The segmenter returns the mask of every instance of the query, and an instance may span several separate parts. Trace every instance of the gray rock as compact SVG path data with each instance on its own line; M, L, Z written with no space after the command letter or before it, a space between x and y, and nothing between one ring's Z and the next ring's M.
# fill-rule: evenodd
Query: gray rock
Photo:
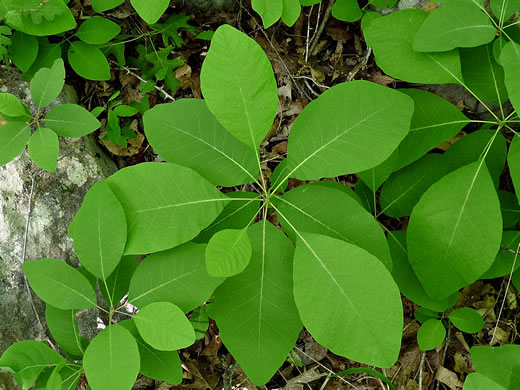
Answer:
M78 264L73 249L73 243L66 233L67 228L82 202L84 195L94 183L107 177L116 171L116 166L98 146L92 136L76 139L60 138L60 154L57 171L53 173L44 172L33 163L25 152L10 163L0 167L0 355L13 343L26 339L44 340L51 337L45 323L44 305L34 293L30 294L25 282L21 267L23 259L25 230L30 198L32 203L27 233L26 259L55 258L64 260L73 266ZM22 81L20 75L12 71L0 70L0 90L15 94L26 103L30 102L28 84ZM85 337L92 338L96 332L96 310L81 313L80 330ZM0 373L0 389L7 390L18 388L7 373ZM74 93L68 88L53 105L74 102Z

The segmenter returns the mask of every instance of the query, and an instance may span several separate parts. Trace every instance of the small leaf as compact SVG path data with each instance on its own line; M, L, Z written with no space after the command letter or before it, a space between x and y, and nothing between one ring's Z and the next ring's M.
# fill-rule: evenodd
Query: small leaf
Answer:
M467 307L462 307L451 312L448 316L452 323L456 327L463 332L468 333L476 333L483 329L484 325L484 321L479 313L475 310L471 308Z
M78 271L61 260L53 259L36 260L26 261L23 266L23 270L26 275L31 287L40 298L45 302L62 310L79 309L84 309L97 306L97 298L94 290L86 278Z
M511 177L515 189L517 194L520 194L520 135L514 135L511 144L510 143L507 159ZM0 133L2 128L0 126Z
M60 58L55 61L51 68L42 68L38 71L36 73L32 79L30 85L31 97L36 106L40 108L46 107L56 99L60 93L64 85L65 79L65 70L63 60Z
M11 36L11 44L9 47L9 52L12 60L16 67L17 67L23 72L27 72L36 59L38 54L39 46L37 38L31 35L26 34L20 31L15 31Z
M50 331L54 339L67 354L74 358L80 358L83 356L84 348L83 343L89 341L80 336L78 324L75 315L78 310L62 310L48 304L45 311L45 318Z
M88 44L102 44L109 41L120 33L121 29L118 24L106 18L98 16L93 16L82 23L75 34L79 39Z
M0 126L0 165L3 165L9 162L22 153L31 135L30 126L23 122L9 122L4 125Z
M28 147L29 155L34 162L41 168L49 172L55 172L57 167L57 160L59 152L59 142L58 137L55 132L50 129L42 127L39 127L31 136L29 140Z
M196 340L203 338L209 326L209 320L208 315L204 307L199 307L193 311L189 319L190 322L195 330Z
M520 207L518 198L515 193L503 190L499 190L498 194L500 201L503 224L503 228L510 228L515 227L520 220Z
M109 303L111 298L113 304L117 304L128 292L131 279L137 267L137 260L135 256L123 256L117 267L115 269L106 280L106 283L100 283L100 290L106 302Z
M101 123L96 119L97 118L84 108L75 104L62 104L53 108L46 114L45 121L46 125L51 128L57 135L67 137L81 137L94 131L100 127Z
M124 117L130 117L138 113L138 112L137 108L131 106L125 105L120 105L115 107L113 111L115 112L117 116Z
M283 0L252 0L251 4L253 9L261 16L264 28L268 28L278 21L282 15L284 8L284 4Z
M419 307L414 312L414 318L418 321L422 323L426 322L430 319L438 319L439 317L439 313L433 310L427 309L429 308Z
M148 24L152 24L156 23L166 10L169 4L169 0L130 0L130 2L140 17Z
M446 330L441 320L433 319L429 319L421 325L418 331L417 336L417 340L421 351L426 351L435 349L441 345L443 341L446 336Z
M357 21L361 19L363 15L363 11L359 7L357 0L336 0L332 8L332 16L337 19L342 21L349 22L353 22Z
M92 0L92 8L93 8L95 12L100 13L114 8L118 6L124 2L124 0Z
M95 336L85 351L83 362L86 377L90 386L95 389L127 390L131 389L139 373L140 359L137 343L128 330L119 325L110 325Z
M296 22L299 17L301 12L301 8L300 4L298 0L282 0L283 5L283 9L281 17L283 21L288 27L292 27Z
M143 307L138 313L134 315L133 319L143 340L157 350L166 351L172 351L188 347L195 342L195 333L193 327L180 308L169 302L155 302Z
M228 229L217 232L210 240L206 249L206 266L210 275L216 277L229 277L237 274L243 271L247 266L251 257L251 245L247 233L247 229L238 230L236 229Z
M110 67L108 62L102 51L98 48L90 45L81 41L75 41L70 44L68 55L69 63L75 72L80 76L90 80L109 80L111 76L110 73Z

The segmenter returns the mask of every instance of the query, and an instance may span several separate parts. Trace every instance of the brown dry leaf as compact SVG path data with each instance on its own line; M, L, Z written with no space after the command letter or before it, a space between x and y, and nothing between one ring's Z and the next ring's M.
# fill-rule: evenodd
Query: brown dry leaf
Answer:
M138 131L138 121L134 119L131 122L129 127L131 128L136 135L137 138L127 139L128 145L126 148L118 144L114 144L109 140L103 139L106 134L106 128L99 134L99 140L112 154L120 156L133 156L137 154L140 150L145 138L143 134Z
M382 72L377 71L373 73L368 77L368 80L381 85L383 86L387 86L396 82L396 79L381 73Z
M175 69L174 74L176 78L181 84L181 88L185 90L188 90L191 86L192 68L186 63L182 65L182 66Z
M326 373L321 373L318 371L318 367L317 365L305 371L304 371L299 375L288 380L284 390L301 389L303 384L307 384L314 381L324 377L330 374Z
M490 342L489 344L493 346L494 345L503 345L508 343L510 337L511 331L512 330L506 330L500 327L496 327L496 332L495 330L495 326L488 331L488 335L493 338ZM494 333L494 338L493 336Z
M342 23L334 20L327 24L327 28L326 30L327 34L335 40L342 42L346 42L352 39L354 35L349 29L344 27Z
M458 376L453 372L449 370L442 366L439 366L436 374L435 379L447 385L449 388L454 390L462 388L463 384L459 381Z
M186 384L181 387L200 390L214 389L220 380L220 374L216 372L209 372L207 365L201 365L198 361L190 359L189 354L184 353L184 356L186 365L193 381L193 383Z
M473 372L474 370L471 359L468 353L462 353L456 352L453 357L455 363L454 364L454 371L460 374L467 374Z

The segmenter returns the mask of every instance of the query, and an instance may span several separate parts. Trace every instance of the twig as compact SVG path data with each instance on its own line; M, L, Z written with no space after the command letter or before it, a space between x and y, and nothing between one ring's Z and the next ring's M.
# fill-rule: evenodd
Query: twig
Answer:
M227 366L223 374L223 381L224 389L227 390L231 390L232 388L232 382L233 376L236 371L239 367L238 362L232 363L234 364Z
M326 8L324 16L315 34L310 46L310 54L312 55L313 52L326 25L330 17L332 8L335 2L335 0L329 0L329 2L327 8Z
M421 354L421 357L419 369L418 390L422 390L422 386L423 378L422 380L423 373L423 369L425 360L425 356L426 352L424 350Z
M441 362L441 366L444 366L445 358L446 360L447 350L450 342L451 334L451 323L449 322L446 336L445 341L445 345L443 349L443 352ZM435 390L439 390L440 382L438 379L435 388Z
M311 23L310 22L312 11L314 6L311 6L311 8L308 15L307 32L306 35L306 46L304 59L306 64L308 62L308 58L310 41L310 27Z
M508 248L502 245L501 244L500 249L501 249L508 252L512 253L516 255L520 254L520 251L515 251L514 249Z
M359 71L360 71L365 68L366 68L369 58L372 52L372 48L368 47L365 55L362 61L355 66L349 73L347 77L347 82L352 81Z

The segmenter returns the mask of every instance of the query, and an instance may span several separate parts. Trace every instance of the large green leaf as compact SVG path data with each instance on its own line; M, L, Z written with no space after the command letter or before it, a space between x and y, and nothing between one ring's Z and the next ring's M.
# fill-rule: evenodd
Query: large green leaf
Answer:
M121 29L118 24L106 18L98 16L93 16L82 23L75 34L79 39L88 44L102 44L109 41L120 33Z
M154 302L170 302L181 308L184 312L188 312L206 301L223 279L209 276L205 263L205 257L206 245L187 243L183 245L170 250L157 253L148 256L140 263L132 278L129 289L129 302L137 306L142 307Z
M507 98L507 90L504 81L504 70L496 61L493 54L493 44L491 43L486 45L460 50L460 54L462 70L464 77L464 84L476 95L483 100L495 104L502 104Z
M471 0L451 0L445 2L440 8L428 15L416 33L413 43L413 49L422 52L439 52L448 51L458 47L473 47L482 45L491 42L495 36L495 29L490 19L481 9L479 5Z
M193 170L178 165L167 163L144 163L122 169L106 180L121 203L125 212L128 226L128 237L125 254L143 254L155 252L171 248L190 240L213 221L230 200Z
M166 10L169 4L169 0L130 0L130 2L141 18L147 23L152 24L156 23Z
M28 150L30 158L40 167L49 172L55 172L57 167L57 160L59 152L59 142L58 137L55 132L50 129L42 127L39 127L31 136L28 143Z
M262 48L253 40L243 33L228 25L222 25L216 31L212 38L211 45L201 71L201 87L207 106L224 128L245 144L251 147L256 151L271 127L278 105L277 87L271 64Z
M118 264L124 252L127 236L127 224L123 208L107 183L103 182L96 182L85 196L81 207L73 220L74 226L72 238L74 239L74 248L80 262L88 271L103 281L107 279Z
M475 368L477 372L507 389L515 389L520 387L520 345L504 345L500 347L480 346L472 347L470 353Z
M243 271L247 266L250 260L252 251L251 244L247 233L247 229L226 229L218 232L212 237L208 243L206 250L206 266L210 275L216 277L229 277L237 274Z
M435 349L441 345L446 335L446 329L441 321L437 319L429 319L421 325L418 331L417 336L417 340L421 351L426 351Z
M101 123L96 119L97 118L84 108L75 104L61 104L51 109L47 114L45 118L46 125L54 131L57 135L67 137L81 137L94 131L100 127Z
M177 306L169 302L155 302L142 307L139 312L134 315L133 319L143 340L155 349L163 351L172 351L188 347L195 342L195 333L193 327L181 309Z
M11 45L9 45L9 51L11 59L17 68L18 67L22 72L26 72L34 62L37 56L39 47L38 41L36 37L24 33L20 31L15 31L11 36Z
M78 310L63 310L56 308L51 305L46 305L45 318L50 331L54 339L67 354L74 358L82 358L84 351L84 343L89 341L80 336L78 324L75 315Z
M368 187L372 192L376 192L381 185L387 180L394 171L399 157L399 152L397 148L390 156L390 157L378 165L373 168L357 173L357 175Z
M363 31L367 44L373 48L377 64L385 73L395 78L414 83L434 84L459 82L462 78L460 60L458 51L454 50L442 53L424 53L413 50L412 45L416 33L428 15L427 12L417 9L406 9L373 20L367 24Z
M401 342L403 319L400 292L389 272L379 260L363 249L352 244L323 235L308 233L299 233L294 258L294 296L303 324L316 340L334 353L362 363L382 367L391 367L398 358Z
M410 264L408 258L408 254L406 246L406 231L393 231L388 233L388 243L393 263L392 275L402 294L410 300L418 305L437 312L444 312L455 304L458 297L458 292L442 300L436 300L429 297L420 283Z
M292 177L304 180L335 176L362 171L376 166L388 158L408 132L413 111L413 101L407 96L391 89L365 81L354 81L336 85L325 92L317 99L306 106L293 125L289 138L287 167Z
M131 389L138 375L140 366L140 358L137 344L130 332L120 325L109 325L94 338L86 349L83 360L83 364L89 385L94 389L129 390Z
M91 80L109 80L111 76L110 73L110 66L103 52L98 48L81 41L75 41L70 44L70 47L68 53L68 61L73 70L81 77Z
M427 190L413 210L408 227L407 242L410 263L429 296L436 299L444 299L459 289L472 283L490 267L499 249L502 232L502 224L499 200L486 164L481 160L459 168L445 176Z
M36 260L26 261L23 266L23 270L26 275L31 287L38 296L45 302L62 310L77 309L84 309L97 306L97 300L95 291L86 278L77 270L67 264L63 261L55 259L42 259Z
M514 135L508 151L507 159L511 177L513 182L514 187L516 191L517 195L520 194L520 135ZM1 126L0 131L1 133Z
M278 21L281 17L284 9L284 4L282 0L252 0L251 4L253 9L261 16L264 28L268 28Z
M274 204L281 213L279 220L290 238L295 242L298 236L297 231L323 234L361 247L379 259L388 269L392 269L392 262L384 233L377 222L355 199L339 190L326 187L322 185L310 184L295 188L283 196L274 198ZM342 210L343 214L341 218L338 218L338 210Z
M433 93L418 89L404 89L399 90L413 98L415 105L411 127L409 133L399 146L399 158L396 164L396 169L400 169L415 161L432 149L438 146L443 142L455 136L470 120L448 101Z
M516 271L520 266L520 261L515 260L515 254L507 250L501 250L498 253L491 267L479 278L484 279L492 279L508 275L513 271ZM503 231L501 245L505 248L516 251L520 241L520 231Z
M173 103L157 105L145 113L143 120L147 139L157 153L167 161L186 166L195 170L212 183L228 187L256 181L258 174L258 166L256 160L256 151L246 146L222 127L208 109L204 100L196 99L182 99Z
M476 372L471 372L466 378L464 382L464 386L463 390L507 390L511 389L502 386L486 376Z
M30 126L24 122L8 122L0 127L0 165L3 165L9 162L20 154L24 150L25 146L31 135Z
M115 269L106 280L106 283L100 283L100 290L105 300L109 305L112 300L113 305L115 305L128 293L131 279L137 267L137 261L136 256L123 256L117 267Z
M45 107L54 101L60 93L63 87L65 80L65 70L63 61L61 58L56 60L51 68L42 68L38 71L36 73L32 79L30 85L31 96L33 101L37 107L41 108Z
M503 48L500 55L500 62L504 69L505 75L505 83L510 101L518 114L520 111L520 44L515 43L514 41L509 41Z
M267 221L263 221L248 228L253 250L251 260L245 271L228 279L215 291L211 305L207 306L208 312L217 322L223 342L250 379L257 385L263 385L270 380L286 359L289 352L293 347L302 328L292 291L292 268L293 248L290 242L283 234Z

